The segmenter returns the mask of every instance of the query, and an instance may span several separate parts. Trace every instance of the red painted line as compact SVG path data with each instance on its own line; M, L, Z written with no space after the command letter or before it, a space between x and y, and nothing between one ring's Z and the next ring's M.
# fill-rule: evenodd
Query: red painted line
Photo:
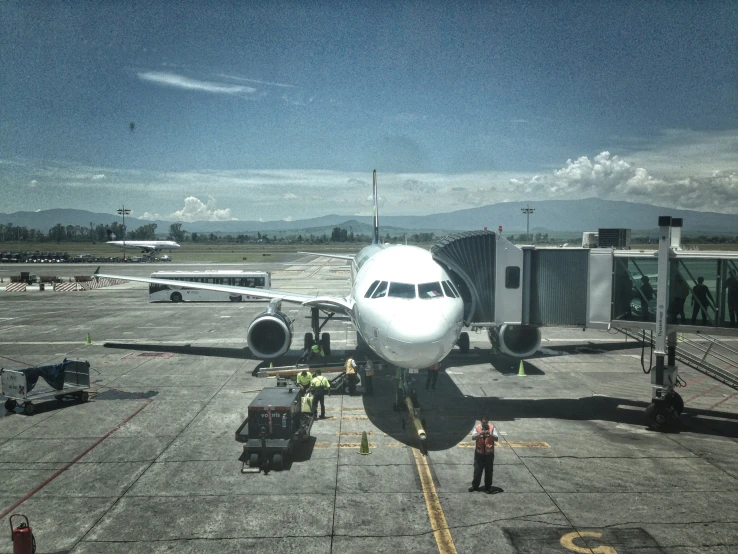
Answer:
M4 518L24 502L29 499L82 458L107 438L133 418L153 401L150 399L142 406L104 435L98 439L90 446L74 458L70 463L56 471L53 475L29 492L14 504L3 511L0 515L0 519Z
M705 375L702 376L688 381L686 381L684 386L685 386L696 383L709 378L709 376Z
M694 396L689 399L684 401L685 404L703 395L713 391L720 387L721 385L719 384L712 388L704 391Z
M730 399L738 395L738 392L735 392L709 407L706 409L712 409L716 407Z

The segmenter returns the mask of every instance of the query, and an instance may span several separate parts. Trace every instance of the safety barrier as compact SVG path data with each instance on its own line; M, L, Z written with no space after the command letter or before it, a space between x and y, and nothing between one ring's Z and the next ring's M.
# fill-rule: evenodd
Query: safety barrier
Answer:
M78 288L78 284L73 282L67 283L55 283L53 288L54 292L67 292L80 290Z
M27 283L16 282L15 283L11 283L6 286L5 291L8 292L24 292L26 291Z
M81 290L88 290L97 289L110 286L121 284L127 281L119 279L103 278L99 278L94 280L85 282L77 283Z

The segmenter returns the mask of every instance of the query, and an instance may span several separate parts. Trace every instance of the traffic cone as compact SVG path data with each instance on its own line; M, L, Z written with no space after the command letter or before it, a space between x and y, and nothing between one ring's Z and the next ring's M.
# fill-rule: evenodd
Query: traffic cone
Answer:
M270 369L273 368L273 363L274 362L270 361L270 366L269 364Z
M86 345L91 345L92 343L90 334L88 331L86 341Z
M367 434L365 430L362 434L361 444L360 447L359 454L363 455L367 455L370 454Z
M524 363L522 359L520 361L519 367L518 376L526 376L525 370L524 367Z
M684 334L680 333L679 332L677 336L678 338L678 342L684 342Z

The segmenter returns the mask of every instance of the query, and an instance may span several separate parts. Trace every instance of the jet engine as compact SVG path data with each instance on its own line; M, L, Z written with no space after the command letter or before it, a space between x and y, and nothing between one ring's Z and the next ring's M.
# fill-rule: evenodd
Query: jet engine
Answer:
M498 328L490 328L488 332L491 344L499 348L501 352L512 357L523 358L530 356L535 353L540 346L541 340L541 333L539 327L523 325L504 324Z
M253 320L248 329L247 336L248 346L254 355L263 359L274 359L286 353L290 347L293 331L292 321L285 314L281 313L281 300L276 299L271 301L266 311L260 314Z

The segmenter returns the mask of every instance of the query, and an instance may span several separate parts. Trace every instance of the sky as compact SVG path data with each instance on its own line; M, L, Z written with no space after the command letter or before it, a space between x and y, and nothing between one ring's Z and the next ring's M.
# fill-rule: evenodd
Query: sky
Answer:
M378 170L381 214L424 215L503 202L596 197L699 210L738 213L738 1L670 2L633 1L481 2L352 1L348 2L106 1L6 1L0 7L0 213L70 207L112 214L124 204L136 217L180 221L211 220L296 220L329 214L370 215L372 169Z

